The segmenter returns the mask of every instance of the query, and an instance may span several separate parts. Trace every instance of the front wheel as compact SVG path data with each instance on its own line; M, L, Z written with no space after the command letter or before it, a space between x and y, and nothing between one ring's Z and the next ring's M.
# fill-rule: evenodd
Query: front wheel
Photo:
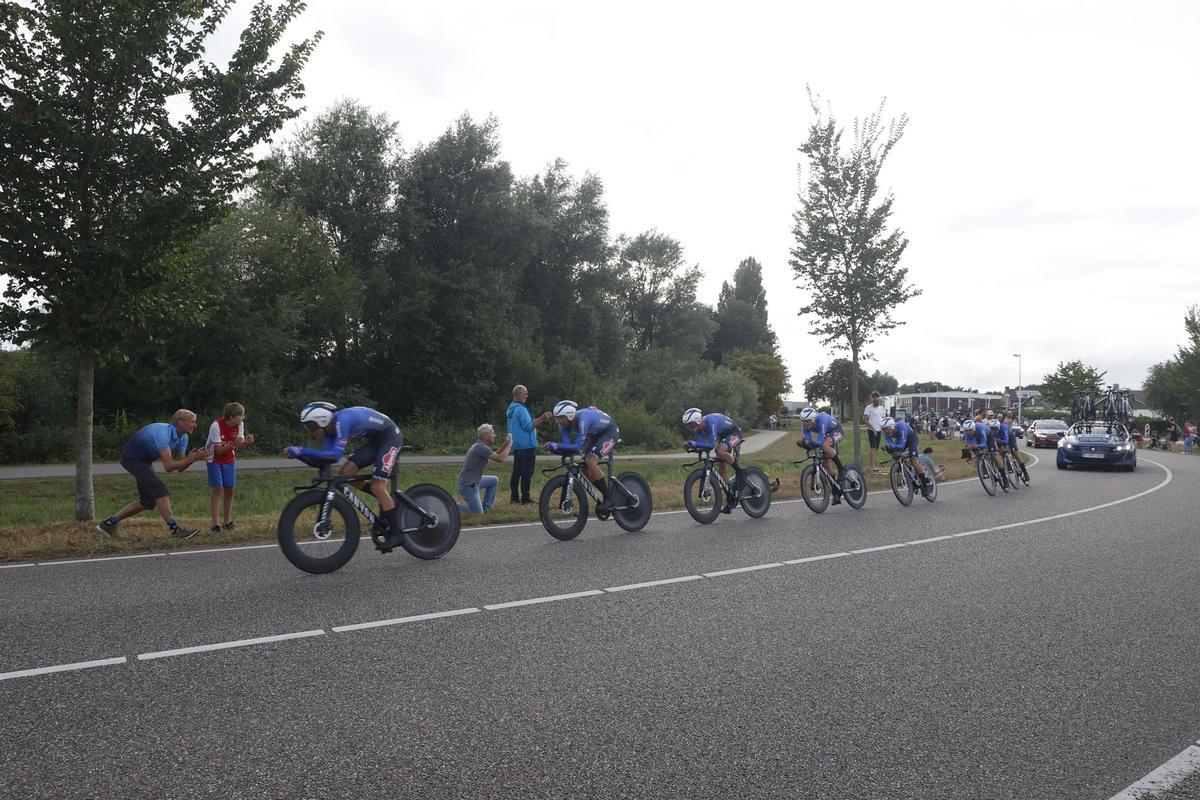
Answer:
M327 496L326 490L313 489L297 495L284 508L279 520L277 537L281 551L295 567L313 574L324 574L337 570L346 564L354 554L360 540L360 526L353 507L341 495L334 495L327 520L321 518Z
M439 558L451 550L456 543L460 530L460 514L457 506L450 494L440 487L432 484L417 484L407 490L406 497L437 520L431 524L423 524L422 515L401 503L400 523L403 530L419 529L404 536L401 543L405 550L415 557L428 560Z
M913 489L912 482L907 479L903 468L898 460L893 462L889 470L889 480L894 494L899 502L904 506L910 506L913 500Z
M815 513L823 513L829 506L832 489L830 482L823 473L817 470L813 464L808 464L801 470L800 479L802 496L807 506Z
M544 527L550 535L559 540L571 540L581 533L586 523L588 514L588 505L586 496L577 479L568 492L568 478L564 475L559 475L552 478L544 485L539 498L539 516Z
M860 509L864 507L867 499L867 482L864 474L858 466L853 464L846 467L843 482L843 490L846 501L853 509Z
M1005 470L1010 488L1015 491L1020 489L1021 486L1019 472L1011 456L1007 456L1004 462L1005 466Z
M986 492L991 496L996 496L996 482L992 474L984 460L985 457L977 457L977 472L982 485Z
M621 506L615 507L612 513L613 518L621 528L629 532L635 532L643 529L650 519L652 512L652 496L650 486L640 474L626 471L615 478L624 488L625 499ZM609 493L622 492L621 487L611 487Z
M697 468L688 475L684 484L684 502L689 515L696 521L702 524L710 524L719 517L724 493L719 484L715 475L708 473L709 480L704 480L706 472L703 468Z
M750 467L743 470L746 485L739 487L741 508L752 518L761 518L768 512L771 502L771 489L770 482L765 472L758 467Z

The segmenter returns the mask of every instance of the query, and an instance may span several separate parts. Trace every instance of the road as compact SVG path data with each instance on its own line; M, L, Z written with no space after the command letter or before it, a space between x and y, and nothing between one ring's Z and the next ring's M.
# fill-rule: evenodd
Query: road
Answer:
M1200 459L1148 452L1136 473L1058 472L1043 450L1032 488L990 499L975 481L943 485L939 500L903 508L888 494L873 494L861 512L841 505L818 517L798 502L776 504L762 521L736 514L702 527L683 513L661 513L638 535L592 519L578 540L558 543L534 525L469 530L446 558L431 563L362 548L346 568L327 577L299 574L271 547L0 569L4 648L0 653L0 790L5 797L302 798L1111 798L1200 739L1200 614L1196 614L1200 564L1194 497ZM118 662L33 675L28 671L111 659ZM228 644L285 634L295 638L233 646Z
M0 467L0 481L7 480L55 477L74 477L76 467L72 464L46 464ZM238 470L297 468L303 466L290 458L239 458ZM742 453L748 455L764 448L790 432L784 431L757 431L748 436L742 447ZM462 464L464 455L433 456L405 455L397 458L401 464ZM695 457L681 450L677 452L640 455L615 455L615 460L650 459L686 459ZM118 463L98 462L93 464L93 475L127 474ZM559 460L557 456L545 455L537 457L539 461L553 462ZM184 473L205 476L204 468L197 468ZM154 467L159 473L163 472L162 463L155 462Z

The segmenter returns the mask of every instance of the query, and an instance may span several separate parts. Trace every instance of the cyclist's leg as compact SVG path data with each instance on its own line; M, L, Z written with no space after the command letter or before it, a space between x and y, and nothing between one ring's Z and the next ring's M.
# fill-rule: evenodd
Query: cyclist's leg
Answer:
M827 436L822 444L822 449L825 454L837 467L837 478L840 485L845 473L845 469L840 459L837 447L842 438L842 433L834 433Z
M723 479L728 483L728 466L734 463L733 455L723 439L717 442L714 448L714 454L717 459L717 469Z

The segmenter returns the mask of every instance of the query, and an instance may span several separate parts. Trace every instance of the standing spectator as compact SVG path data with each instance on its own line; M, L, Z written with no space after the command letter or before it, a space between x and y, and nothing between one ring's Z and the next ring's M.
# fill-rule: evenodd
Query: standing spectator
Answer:
M465 512L482 513L489 511L494 505L499 479L496 475L484 475L483 471L489 460L498 463L503 463L512 447L513 437L511 433L506 434L505 441L499 451L492 451L491 446L497 439L493 426L485 423L478 428L476 441L466 455L463 468L457 479L458 490L467 505L459 505L460 510ZM484 493L482 500L479 493L482 489Z
M513 399L507 410L508 431L512 441L514 460L510 481L511 503L531 504L530 487L535 465L537 445L536 428L551 418L551 411L546 411L534 420L524 404L528 397L528 389L523 385L518 385L513 388Z
M1184 454L1191 454L1196 433L1196 422L1189 420L1184 423L1183 431L1184 433Z
M1171 451L1174 451L1176 445L1179 441L1180 437L1180 428L1173 417L1168 417L1168 434L1170 442L1170 447Z
M233 402L225 405L221 419L214 420L210 427L206 443L208 484L211 490L211 513L212 523L211 532L232 531L235 526L231 518L232 503L235 490L236 468L236 451L254 443L254 435L246 436L244 432L245 409L241 404ZM223 525L219 521L218 515L222 507L223 498Z
M206 448L197 448L191 453L176 461L173 453L186 453L189 435L196 426L196 413L186 409L178 409L167 423L152 423L140 429L125 444L122 450L121 466L135 478L139 498L131 502L115 515L108 517L96 526L99 531L109 536L115 536L116 528L120 521L152 508L156 509L166 523L172 537L190 539L199 533L199 529L183 529L174 518L167 487L154 471L152 462L161 459L166 470L182 472L192 464L207 457Z
M867 425L869 442L869 455L870 471L876 473L882 472L877 464L877 455L881 440L882 424L887 414L878 392L873 392L871 403L865 407L863 414L863 422Z

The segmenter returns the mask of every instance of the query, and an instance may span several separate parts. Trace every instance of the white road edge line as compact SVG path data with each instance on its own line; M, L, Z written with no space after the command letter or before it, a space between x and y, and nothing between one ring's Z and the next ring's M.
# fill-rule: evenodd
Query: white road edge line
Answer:
M849 551L852 555L856 555L899 548L907 546L908 545L903 542L891 544L857 549Z
M781 561L757 565L735 568L703 573L704 578L709 578L749 572L785 566Z
M586 591L549 596L485 605L483 608L490 611L517 607L579 598L605 594L600 590L590 590Z
M371 622L337 626L331 627L334 632L341 633L379 627L411 623L435 619L479 613L481 609L474 607L448 611L429 613Z
M120 657L88 661L8 672L0 674L0 681L32 676L100 667L126 663L128 658Z
M940 536L914 540L909 540L903 544L910 545L910 546L952 539L954 535L944 535Z
M1200 771L1200 740L1193 744L1119 793L1113 796L1110 800L1136 800L1150 793L1157 793L1169 790L1185 779Z
M247 639L154 652L140 654L136 657L140 661L144 661L189 654L235 648L288 640L326 635L323 629Z
M703 579L703 575L690 575L686 576L650 581L607 588L603 591L611 593L659 586Z
M64 560L37 562L37 566L52 566L83 563L91 563L105 561L127 560L134 559L164 557L167 553L152 553L148 554L142 554L121 556L80 559Z
M806 557L783 561L782 563L786 565L794 565L819 561L842 557L850 556L851 552L838 552L826 554Z
M64 561L31 562L22 564L0 565L0 569L30 566L49 566L57 564L73 564L115 560L126 558L136 558L171 555L187 555L232 552L260 549L275 548L278 544L267 544L263 545L245 545L197 550L181 550L133 556L89 558ZM541 522L528 522L463 528L463 532L487 531L540 526ZM971 482L977 479L973 477L948 481L941 484L942 487ZM651 516L662 516L686 513L685 509L655 512ZM793 504L804 501L800 499L774 501L773 505ZM1029 466L1035 466L1041 459L1030 453L1035 462ZM880 490L868 494L888 494L889 490ZM1144 459L1152 463L1158 463Z

